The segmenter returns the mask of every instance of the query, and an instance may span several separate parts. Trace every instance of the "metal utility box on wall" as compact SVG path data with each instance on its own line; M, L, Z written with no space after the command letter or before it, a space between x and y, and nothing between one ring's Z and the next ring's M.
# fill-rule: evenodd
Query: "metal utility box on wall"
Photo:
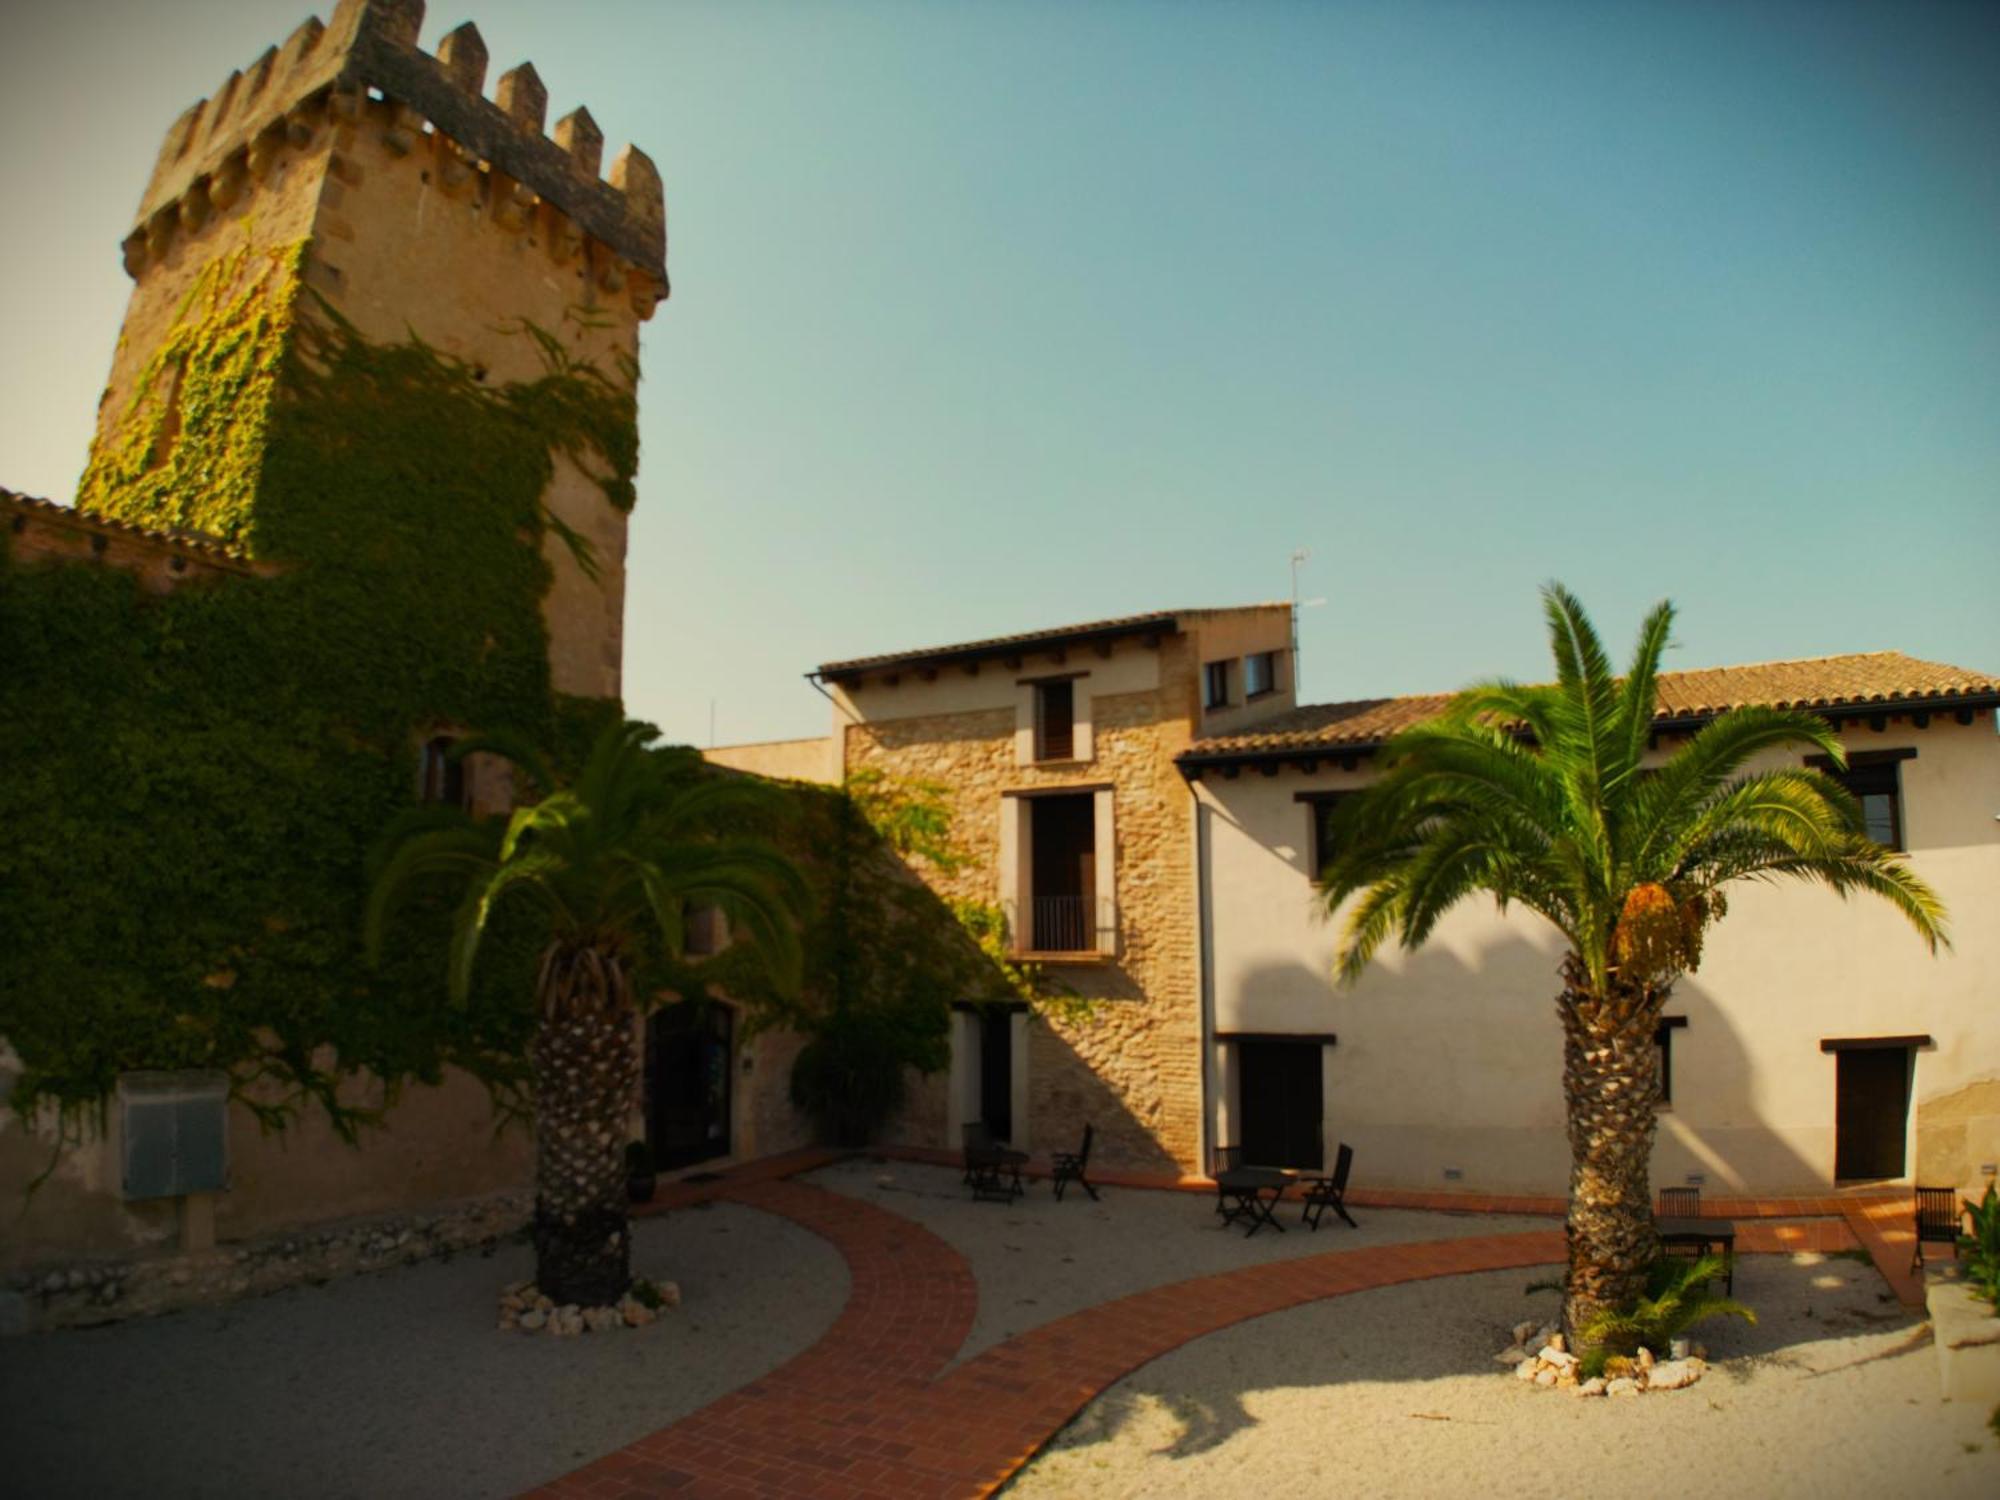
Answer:
M204 1072L138 1072L121 1075L117 1092L122 1145L122 1195L128 1201L178 1197L220 1191L227 1187L227 1109L229 1085L226 1073Z

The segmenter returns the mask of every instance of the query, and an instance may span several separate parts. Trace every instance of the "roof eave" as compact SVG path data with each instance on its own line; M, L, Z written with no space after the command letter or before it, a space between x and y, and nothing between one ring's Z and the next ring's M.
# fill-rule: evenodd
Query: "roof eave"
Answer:
M1366 740L1317 742L1274 747L1207 750L1191 747L1176 757L1175 764L1185 779L1193 780L1209 770L1231 771L1345 759L1354 760L1377 753L1389 740L1380 736ZM1951 692L1877 700L1852 700L1834 703L1790 706L1802 712L1837 721L1947 712L1968 716L1987 709L2000 709L2000 688L1977 692ZM1655 718L1649 729L1652 734L1693 732L1731 710L1721 709Z
M1178 617L1165 614L1082 631L1056 631L1037 636L900 653L883 657L865 658L821 664L812 675L824 681L854 679L869 675L1021 656L1144 636L1164 637L1178 632Z

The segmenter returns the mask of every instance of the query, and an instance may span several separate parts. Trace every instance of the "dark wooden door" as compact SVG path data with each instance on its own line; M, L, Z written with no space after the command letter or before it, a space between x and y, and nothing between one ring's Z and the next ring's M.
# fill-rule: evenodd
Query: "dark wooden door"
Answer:
M1837 1054L1836 1143L1836 1178L1843 1180L1894 1178L1904 1175L1910 1052L1906 1047L1841 1050Z
M1238 1042L1242 1130L1240 1144L1245 1165L1315 1169L1324 1165L1323 1126L1322 1049L1317 1041L1258 1040Z
M994 1140L1009 1141L1012 1137L1012 1036L1011 1015L1006 1011L989 1009L980 1014L980 1082L981 1118Z
M649 1017L645 1078L649 1140L661 1169L682 1167L730 1153L730 1101L732 1014L726 1005L682 1003L664 1007Z

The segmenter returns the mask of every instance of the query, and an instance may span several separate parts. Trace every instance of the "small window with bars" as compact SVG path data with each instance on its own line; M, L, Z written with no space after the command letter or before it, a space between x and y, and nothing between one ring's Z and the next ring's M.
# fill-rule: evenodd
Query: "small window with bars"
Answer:
M1075 723L1075 684L1072 679L1039 682L1035 686L1035 759L1039 761L1060 761L1074 759L1076 746Z
M1245 665L1244 682L1246 699L1255 699L1276 691L1277 687L1276 664L1276 654L1273 650L1249 654L1244 660Z

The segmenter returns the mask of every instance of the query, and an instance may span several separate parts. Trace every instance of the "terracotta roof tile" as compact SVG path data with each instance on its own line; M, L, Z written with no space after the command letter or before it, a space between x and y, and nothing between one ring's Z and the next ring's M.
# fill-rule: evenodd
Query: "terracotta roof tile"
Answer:
M1655 718L1662 722L1707 718L1747 704L1815 709L1881 704L1979 702L2000 701L2000 676L1917 659L1898 652L1887 651L1662 673ZM1402 729L1437 715L1450 702L1451 694L1427 694L1302 706L1239 733L1196 740L1182 756L1189 760L1226 759L1327 748L1335 750L1373 747Z

